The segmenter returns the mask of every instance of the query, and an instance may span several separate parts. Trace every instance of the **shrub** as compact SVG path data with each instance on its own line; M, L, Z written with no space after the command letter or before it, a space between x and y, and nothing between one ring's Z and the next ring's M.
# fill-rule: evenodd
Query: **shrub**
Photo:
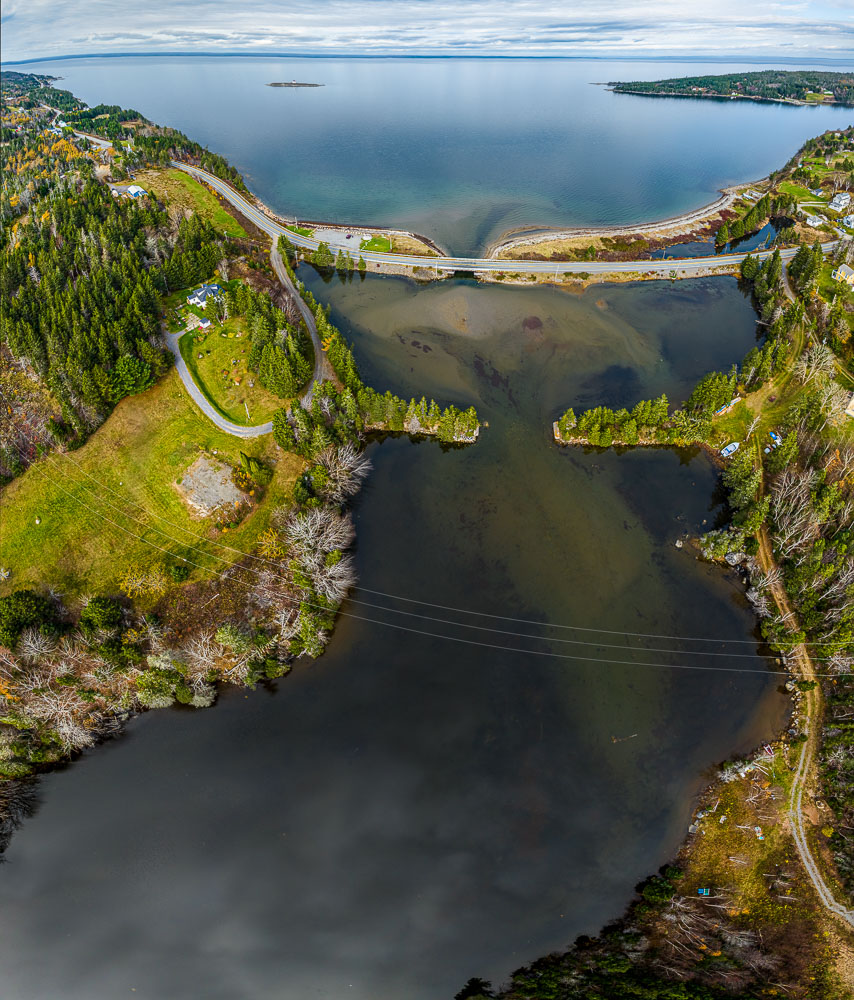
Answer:
M19 590L4 598L0 598L0 644L12 649L24 628L53 624L53 612L49 601L31 590Z
M249 456L245 453L241 451L240 456L241 466L250 479L259 485L265 485L269 483L272 478L272 471L257 458Z
M126 570L120 581L120 588L130 597L145 595L160 596L166 589L167 583L165 574L161 566L146 567L142 566L135 566Z
M116 600L105 597L96 597L89 600L81 614L79 622L81 628L86 631L98 629L114 629L120 625L122 618L122 608Z
M155 668L144 672L136 681L137 692L140 701L146 708L156 708L169 707L174 703L176 687L180 675L175 671L167 669Z
M251 637L237 626L231 623L220 626L215 635L216 641L228 648L237 655L243 655L249 652L252 647Z
M642 895L645 900L652 904L662 904L667 902L673 897L675 890L673 884L669 879L662 876L654 876L645 884L642 890Z

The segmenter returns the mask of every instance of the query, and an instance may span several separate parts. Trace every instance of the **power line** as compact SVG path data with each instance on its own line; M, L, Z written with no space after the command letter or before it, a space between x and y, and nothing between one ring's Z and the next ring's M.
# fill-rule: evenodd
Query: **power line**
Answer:
M644 633L552 623L520 618L516 618L432 603L419 599L414 599L370 589L358 584L357 588L362 591L392 599L467 615L504 620L550 628L614 635L621 635L637 638L650 638L667 640L718 643L733 643L755 645L755 640L732 639L724 638L678 636L650 633Z
M470 630L482 631L519 638L604 649L621 649L643 652L677 653L681 655L752 658L756 653L731 653L719 651L685 650L643 646L639 647L615 643L605 643L574 639L568 639L542 636L491 627L486 625L477 625L453 621L448 619L390 608L354 598L347 598L353 603L385 612ZM72 479L62 469L58 469L61 475L91 495L100 503L104 503L124 517L140 525L148 530L153 530L165 538L205 557L209 556L230 566L232 562L214 553L210 553L191 545L185 543L157 527L149 525L116 506L109 501L100 497L82 483ZM261 578L263 574L247 565L240 568ZM179 557L202 569L211 572L209 568ZM166 549L156 546L159 550L171 555ZM279 571L281 565L270 561ZM305 602L316 608L322 607ZM133 535L143 541L141 536ZM115 525L125 530L121 525ZM596 631L592 629L584 631Z
M732 673L747 673L767 675L790 676L788 671L693 664L678 664L629 660L620 660L581 656L495 644L416 629L350 613L339 609L336 613L344 617L423 636L506 652L515 652L558 659L614 665L637 666L687 670L722 671ZM58 488L80 506L145 544L171 556L171 552L137 534L80 500L56 482ZM328 613L331 609L295 597L291 599L285 595L278 595L283 602L298 606L305 605ZM200 569L210 572L208 568L187 558L183 560ZM234 583L250 590L251 585L235 577ZM213 572L212 576L223 580L227 579L226 574ZM539 641L550 641L544 637L524 636ZM838 675L830 673L815 675L821 677L833 677ZM37 468L39 474L46 475L43 469ZM667 652L684 652L678 650ZM77 485L83 485L72 480Z
M755 645L755 640L702 637L677 636L552 623L470 610L419 600L375 590L357 585L357 590L394 600L471 616L531 625L540 628L561 629L603 635L617 635L632 638L649 638L680 642L695 642ZM95 479L70 456L65 456L86 477L115 496L131 504L149 517L153 517L195 538L240 556L281 569L280 564L273 560L248 553L219 541L209 539L154 512L148 510L128 496L123 495ZM529 638L548 638L481 626L474 626L387 607L348 596L349 602L387 612L467 628ZM72 481L79 487L131 520L186 548L229 565L234 563L212 552L205 551L158 528L130 515L79 482ZM677 652L691 655L737 656L746 657L756 655L752 653L709 652L639 647L654 652ZM554 638L547 641L611 648L636 648L615 644L590 642ZM804 646L825 645L821 643L804 642ZM246 571L261 575L258 571L243 566ZM70 479L63 470L59 469L60 473ZM33 440L24 434L32 445Z

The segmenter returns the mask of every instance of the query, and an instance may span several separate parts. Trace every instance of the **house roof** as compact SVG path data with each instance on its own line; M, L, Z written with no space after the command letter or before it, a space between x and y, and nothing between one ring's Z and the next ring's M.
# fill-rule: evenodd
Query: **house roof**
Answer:
M205 299L209 296L217 296L222 290L220 285L214 283L209 284L204 284L192 292L188 297L191 299Z

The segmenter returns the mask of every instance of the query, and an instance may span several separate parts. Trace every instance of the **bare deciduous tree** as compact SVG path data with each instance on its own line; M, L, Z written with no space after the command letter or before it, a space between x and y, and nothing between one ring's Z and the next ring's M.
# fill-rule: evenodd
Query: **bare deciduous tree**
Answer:
M807 384L814 380L821 375L830 376L835 370L835 356L832 350L825 345L817 344L801 354L795 366L795 375L802 383Z

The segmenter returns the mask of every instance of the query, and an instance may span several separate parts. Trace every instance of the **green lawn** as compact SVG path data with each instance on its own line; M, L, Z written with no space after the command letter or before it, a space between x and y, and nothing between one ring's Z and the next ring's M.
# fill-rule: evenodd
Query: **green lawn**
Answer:
M750 424L753 418L753 414L745 402L741 402L727 413L715 418L713 422L714 432L714 442L721 448L733 441L744 442Z
M261 504L221 540L242 551L250 551L268 525L271 509L284 501L303 463L294 455L278 452L270 435L248 440L237 439L218 430L191 401L174 369L148 392L122 400L104 425L77 451L45 457L2 490L2 531L0 535L0 564L11 571L10 579L0 583L0 595L25 586L50 585L63 594L66 605L82 594L115 593L124 570L137 564L168 565L183 556L210 569L193 569L194 579L226 568L212 554L235 560L237 555L221 550L205 537L212 530L209 521L191 518L174 485L203 449L217 451L219 457L230 464L239 464L240 450L271 463L278 458L274 477Z
M780 192L790 195L800 201L815 201L819 200L804 186L788 181L783 181L776 186Z
M251 345L243 316L228 320L223 326L215 323L208 331L193 331L185 334L180 341L181 353L196 383L219 412L233 422L243 425L256 425L271 419L274 412L285 404L284 400L267 391L260 384L255 373L249 371L246 364Z
M237 237L246 237L247 233L237 220L223 207L213 193L185 172L174 168L163 170L139 171L136 176L136 183L162 197L166 197L169 203L190 209L209 221L219 230L228 236Z
M368 240L363 240L360 245L360 250L365 250L373 252L378 252L389 253L393 250L391 241L387 236L375 235Z
M291 225L286 225L285 228L294 233L306 237L314 237L314 230L306 227Z

